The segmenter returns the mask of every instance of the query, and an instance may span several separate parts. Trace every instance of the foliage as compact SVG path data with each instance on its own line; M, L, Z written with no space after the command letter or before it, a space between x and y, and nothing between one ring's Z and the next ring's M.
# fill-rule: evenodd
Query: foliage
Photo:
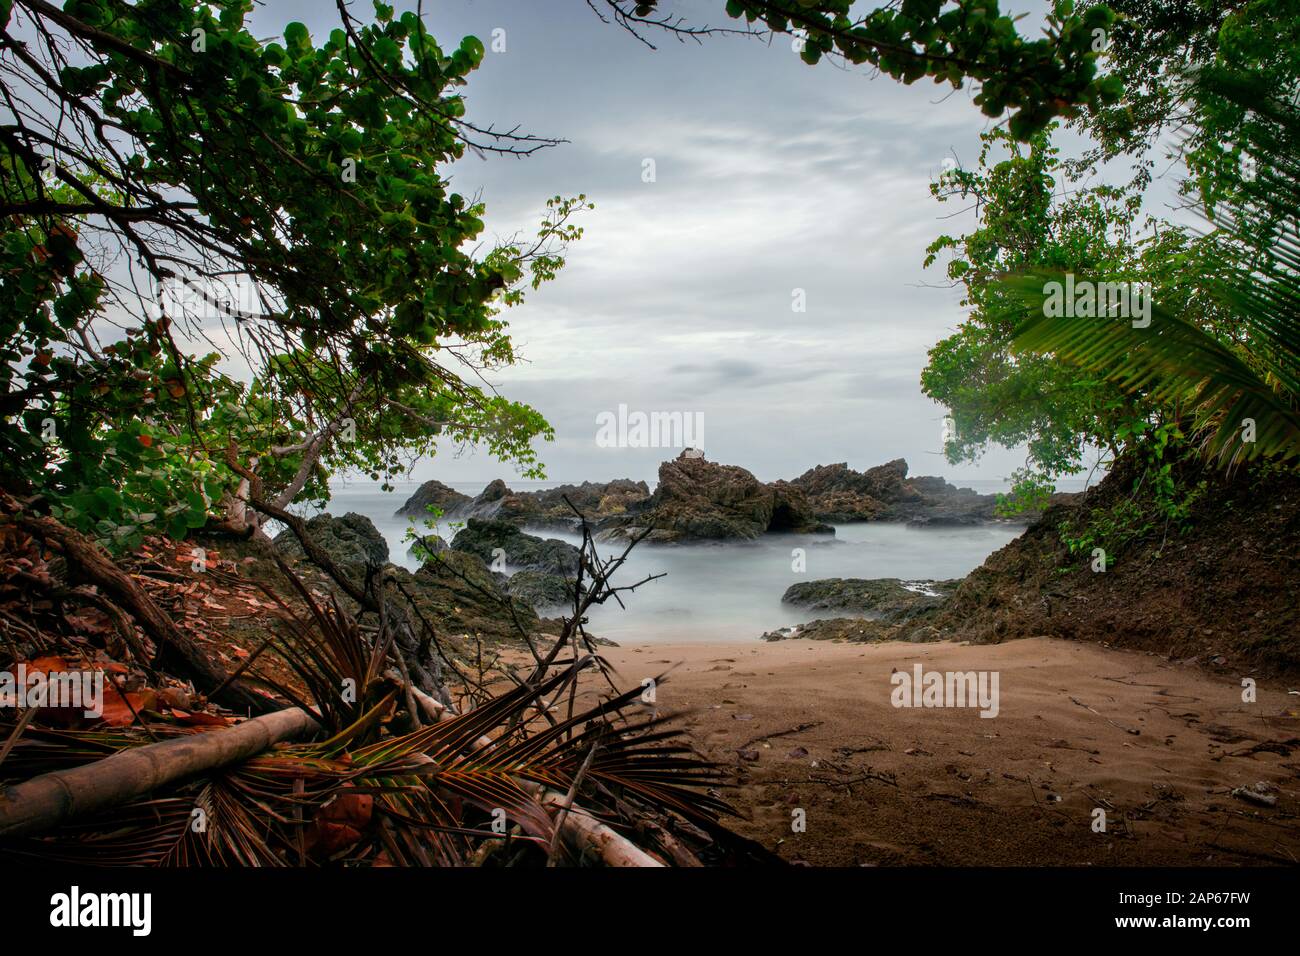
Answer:
M999 516L1008 517L1040 513L1046 508L1055 489L1055 484L1050 478L1035 472L1031 468L1023 467L1014 471L1010 477L1011 491L1007 493L998 493L995 511Z
M1084 165L1126 154L1138 161L1140 183L1148 182L1153 160L1140 158L1170 132L1182 133L1179 153L1191 174L1183 183L1183 193L1211 205L1234 190L1241 179L1241 133L1247 109L1213 96L1187 97L1182 80L1188 70L1210 65L1255 76L1270 95L1293 101L1300 92L1300 23L1293 0L1109 0L1104 4L1117 14L1107 36L1104 58L1125 77L1125 93L1116 103L1088 107L1073 122L1093 136L1098 144L1084 157ZM1101 0L1089 0L1084 6L1102 6Z
M963 288L962 304L970 311L955 333L934 346L920 380L925 393L951 410L956 429L944 452L953 463L977 458L989 442L1028 446L1028 461L1015 495L1036 497L1033 486L1055 475L1081 471L1086 447L1093 446L1118 453L1117 430L1122 423L1157 410L1141 394L1129 395L1093 375L1048 356L1012 354L1013 335L1031 307L1041 308L1041 300L1029 303L1002 282L1004 275L1048 269L1081 275L1125 276L1154 283L1166 300L1188 308L1195 295L1188 278L1207 266L1207 251L1199 240L1171 227L1141 236L1138 220L1141 196L1133 187L1078 186L1067 193L1056 181L1066 174L1048 128L1022 147L1001 129L986 133L976 169L950 169L930 188L938 200L972 202L980 219L975 230L961 237L942 235L927 249L926 266L933 266L942 252L952 253L945 269L950 280Z
M70 0L62 7L21 0L0 3L0 71L14 116L0 131L0 446L7 486L42 498L66 520L112 544L131 544L149 530L179 534L217 515L244 521L241 478L254 471L281 505L302 495L323 499L329 472L347 467L385 478L443 442L479 441L532 476L541 474L532 443L553 433L537 411L494 394L480 376L516 359L501 311L562 268L564 246L582 235L572 216L591 205L583 198L552 198L535 239L509 238L482 252L483 204L451 190L440 170L467 148L527 154L551 141L481 130L465 120L460 88L485 52L474 36L445 53L415 16L376 2L374 23L362 25L342 10L340 27L318 44L301 23L290 23L279 40L263 42L247 30L251 0L124 5L110 0Z
M1106 567L1112 567L1131 544L1157 532L1165 536L1186 530L1195 507L1204 497L1208 483L1199 465L1197 452L1177 425L1171 421L1143 431L1141 423L1134 422L1122 430L1121 438L1133 448L1122 466L1133 475L1128 494L1097 506L1090 506L1086 500L1078 512L1062 521L1059 535L1071 554L1089 556L1098 548L1105 551Z
M1023 323L1014 345L1025 352L1050 352L1132 392L1141 392L1159 402L1188 409L1207 453L1231 464L1260 457L1286 459L1300 455L1300 235L1297 217L1300 206L1300 108L1270 95L1266 79L1216 70L1203 72L1192 93L1199 98L1217 98L1251 110L1254 118L1243 127L1247 149L1260 165L1259 177L1245 183L1230 207L1219 209L1220 232L1213 234L1214 248L1226 266L1199 279L1206 293L1192 313L1173 308L1157 294L1149 327L1103 317L1050 317L1040 314ZM1199 310L1217 308L1233 317L1228 331L1197 321ZM1038 276L1018 283L1028 300L1041 296ZM1252 250L1262 236L1270 240L1257 257L1242 255L1242 249Z
M996 0L909 0L855 10L855 0L726 0L726 14L749 24L761 24L768 32L796 36L801 58L811 65L830 55L856 65L867 64L908 85L926 76L959 90L968 78L981 84L972 101L990 118L1012 111L1007 125L1014 138L1025 139L1058 116L1075 116L1082 107L1097 109L1117 102L1124 88L1117 75L1099 76L1095 64L1101 48L1100 41L1115 19L1109 8L1095 4L1076 13L1074 0L1055 0L1048 14L1044 38L1030 39L1017 31L1017 16L1003 14ZM659 15L659 0L603 0L615 19L631 31L647 24L694 37L711 31L683 26L681 18Z

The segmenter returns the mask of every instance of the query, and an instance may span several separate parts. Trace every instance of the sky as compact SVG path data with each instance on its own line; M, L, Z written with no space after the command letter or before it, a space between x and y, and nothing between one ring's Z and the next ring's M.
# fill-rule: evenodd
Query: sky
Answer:
M467 156L447 172L455 189L487 202L487 240L537 228L548 196L586 194L597 206L579 220L585 231L559 276L506 315L523 363L490 376L501 394L536 407L554 426L557 439L537 446L551 480L647 479L678 449L609 447L598 439L598 415L619 412L683 412L702 424L700 444L709 460L745 466L763 480L794 477L814 465L843 461L860 470L902 456L915 474L942 474L954 482L1002 479L1023 462L1024 451L993 448L976 464L950 466L941 455L945 410L923 395L918 381L928 350L962 321L959 290L949 287L941 265L923 270L926 245L943 232L967 232L975 220L928 193L946 158L972 166L989 122L970 101L971 93L923 81L911 87L832 64L805 65L786 38L721 37L686 43L650 31L655 50L595 15L582 0L434 0L425 4L426 23L445 50L472 33L490 48L465 91L470 121L568 140L526 158ZM413 477L466 483L515 477L513 468L481 452L445 449L418 464ZM332 3L268 0L254 15L255 36L276 35L291 19L303 20L319 40L338 23ZM665 6L699 24L730 25L721 0L680 0ZM645 160L654 162L654 182L644 182Z

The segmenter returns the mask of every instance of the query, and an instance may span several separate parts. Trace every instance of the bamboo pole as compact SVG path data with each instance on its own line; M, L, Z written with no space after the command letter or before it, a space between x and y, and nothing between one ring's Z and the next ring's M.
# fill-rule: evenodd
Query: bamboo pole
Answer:
M122 751L92 763L40 775L25 782L0 789L0 837L13 837L47 830L73 818L127 802L181 778L249 758L283 741L299 737L319 727L316 720L302 709L289 708L248 720L227 729L191 734Z

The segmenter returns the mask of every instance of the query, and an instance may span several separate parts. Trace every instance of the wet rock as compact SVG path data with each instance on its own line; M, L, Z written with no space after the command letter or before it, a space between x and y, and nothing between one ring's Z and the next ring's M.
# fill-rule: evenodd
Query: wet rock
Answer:
M877 520L904 521L919 527L972 525L999 519L996 513L997 495L980 495L969 488L957 488L939 477L927 476L908 478L908 463L903 459L896 459L859 473L844 463L816 466L789 483L803 490L819 520L840 522Z
M431 518L430 507L438 509L446 516L453 516L473 499L436 480L431 480L423 483L395 513L399 516L418 518Z
M327 513L316 515L306 522L307 531L314 543L324 551L351 577L364 582L367 571L380 568L388 562L389 555L387 542L369 518L360 514L350 512L340 517L335 517ZM275 546L285 558L291 561L303 560L305 556L296 536L291 530L285 529L273 539Z
M550 574L576 575L580 551L571 544L554 538L544 539L524 532L510 522L471 518L453 540L451 549L475 555L490 566L500 552L504 554L506 566L513 569L538 571Z
M608 482L584 482L578 485L568 484L528 494L537 506L529 521L537 524L571 528L579 527L581 521L570 507L570 503L590 521L598 522L602 519L623 515L629 508L646 500L651 494L645 482L626 479L616 479Z
M535 570L522 570L510 576L506 586L507 592L535 609L544 608L571 607L573 599L573 586L570 580L561 575Z
M937 610L960 584L960 580L938 581L906 581L895 578L867 579L827 578L791 585L783 595L781 602L816 610L836 610L863 614L869 618L895 623L910 620Z
M660 465L658 485L652 497L628 507L626 516L604 524L606 536L627 538L653 525L648 541L754 539L769 531L834 533L813 515L802 490L784 482L766 485L744 468L711 462L701 457L683 456Z
M425 618L452 634L502 641L522 640L515 619L531 634L539 627L539 619L529 604L508 594L506 576L492 573L477 556L462 551L447 550L430 559L415 574L394 566L389 571L412 596Z
M770 642L794 639L821 640L854 643L872 643L880 641L908 639L904 626L883 621L858 618L830 618L815 620L802 624L777 629L760 635L762 640Z

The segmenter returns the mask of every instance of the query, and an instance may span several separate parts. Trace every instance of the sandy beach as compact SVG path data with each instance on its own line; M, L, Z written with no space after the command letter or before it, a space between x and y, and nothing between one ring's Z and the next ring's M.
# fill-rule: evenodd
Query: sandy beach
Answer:
M735 768L736 787L725 794L741 814L735 828L791 861L816 865L1231 865L1294 864L1300 857L1300 700L1281 685L1260 684L1255 703L1243 703L1240 678L1146 654L1043 637L992 645L886 643L863 645L794 640L775 643L659 644L608 648L607 658L629 686L667 672L655 695L659 712L679 712L695 746L712 759ZM918 662L927 671L987 671L999 674L999 713L990 720L972 708L904 708L891 705L891 672L911 673ZM1106 812L1106 832L1095 832L1098 807ZM1253 789L1261 798L1232 794L1239 788ZM806 830L791 828L802 809Z

